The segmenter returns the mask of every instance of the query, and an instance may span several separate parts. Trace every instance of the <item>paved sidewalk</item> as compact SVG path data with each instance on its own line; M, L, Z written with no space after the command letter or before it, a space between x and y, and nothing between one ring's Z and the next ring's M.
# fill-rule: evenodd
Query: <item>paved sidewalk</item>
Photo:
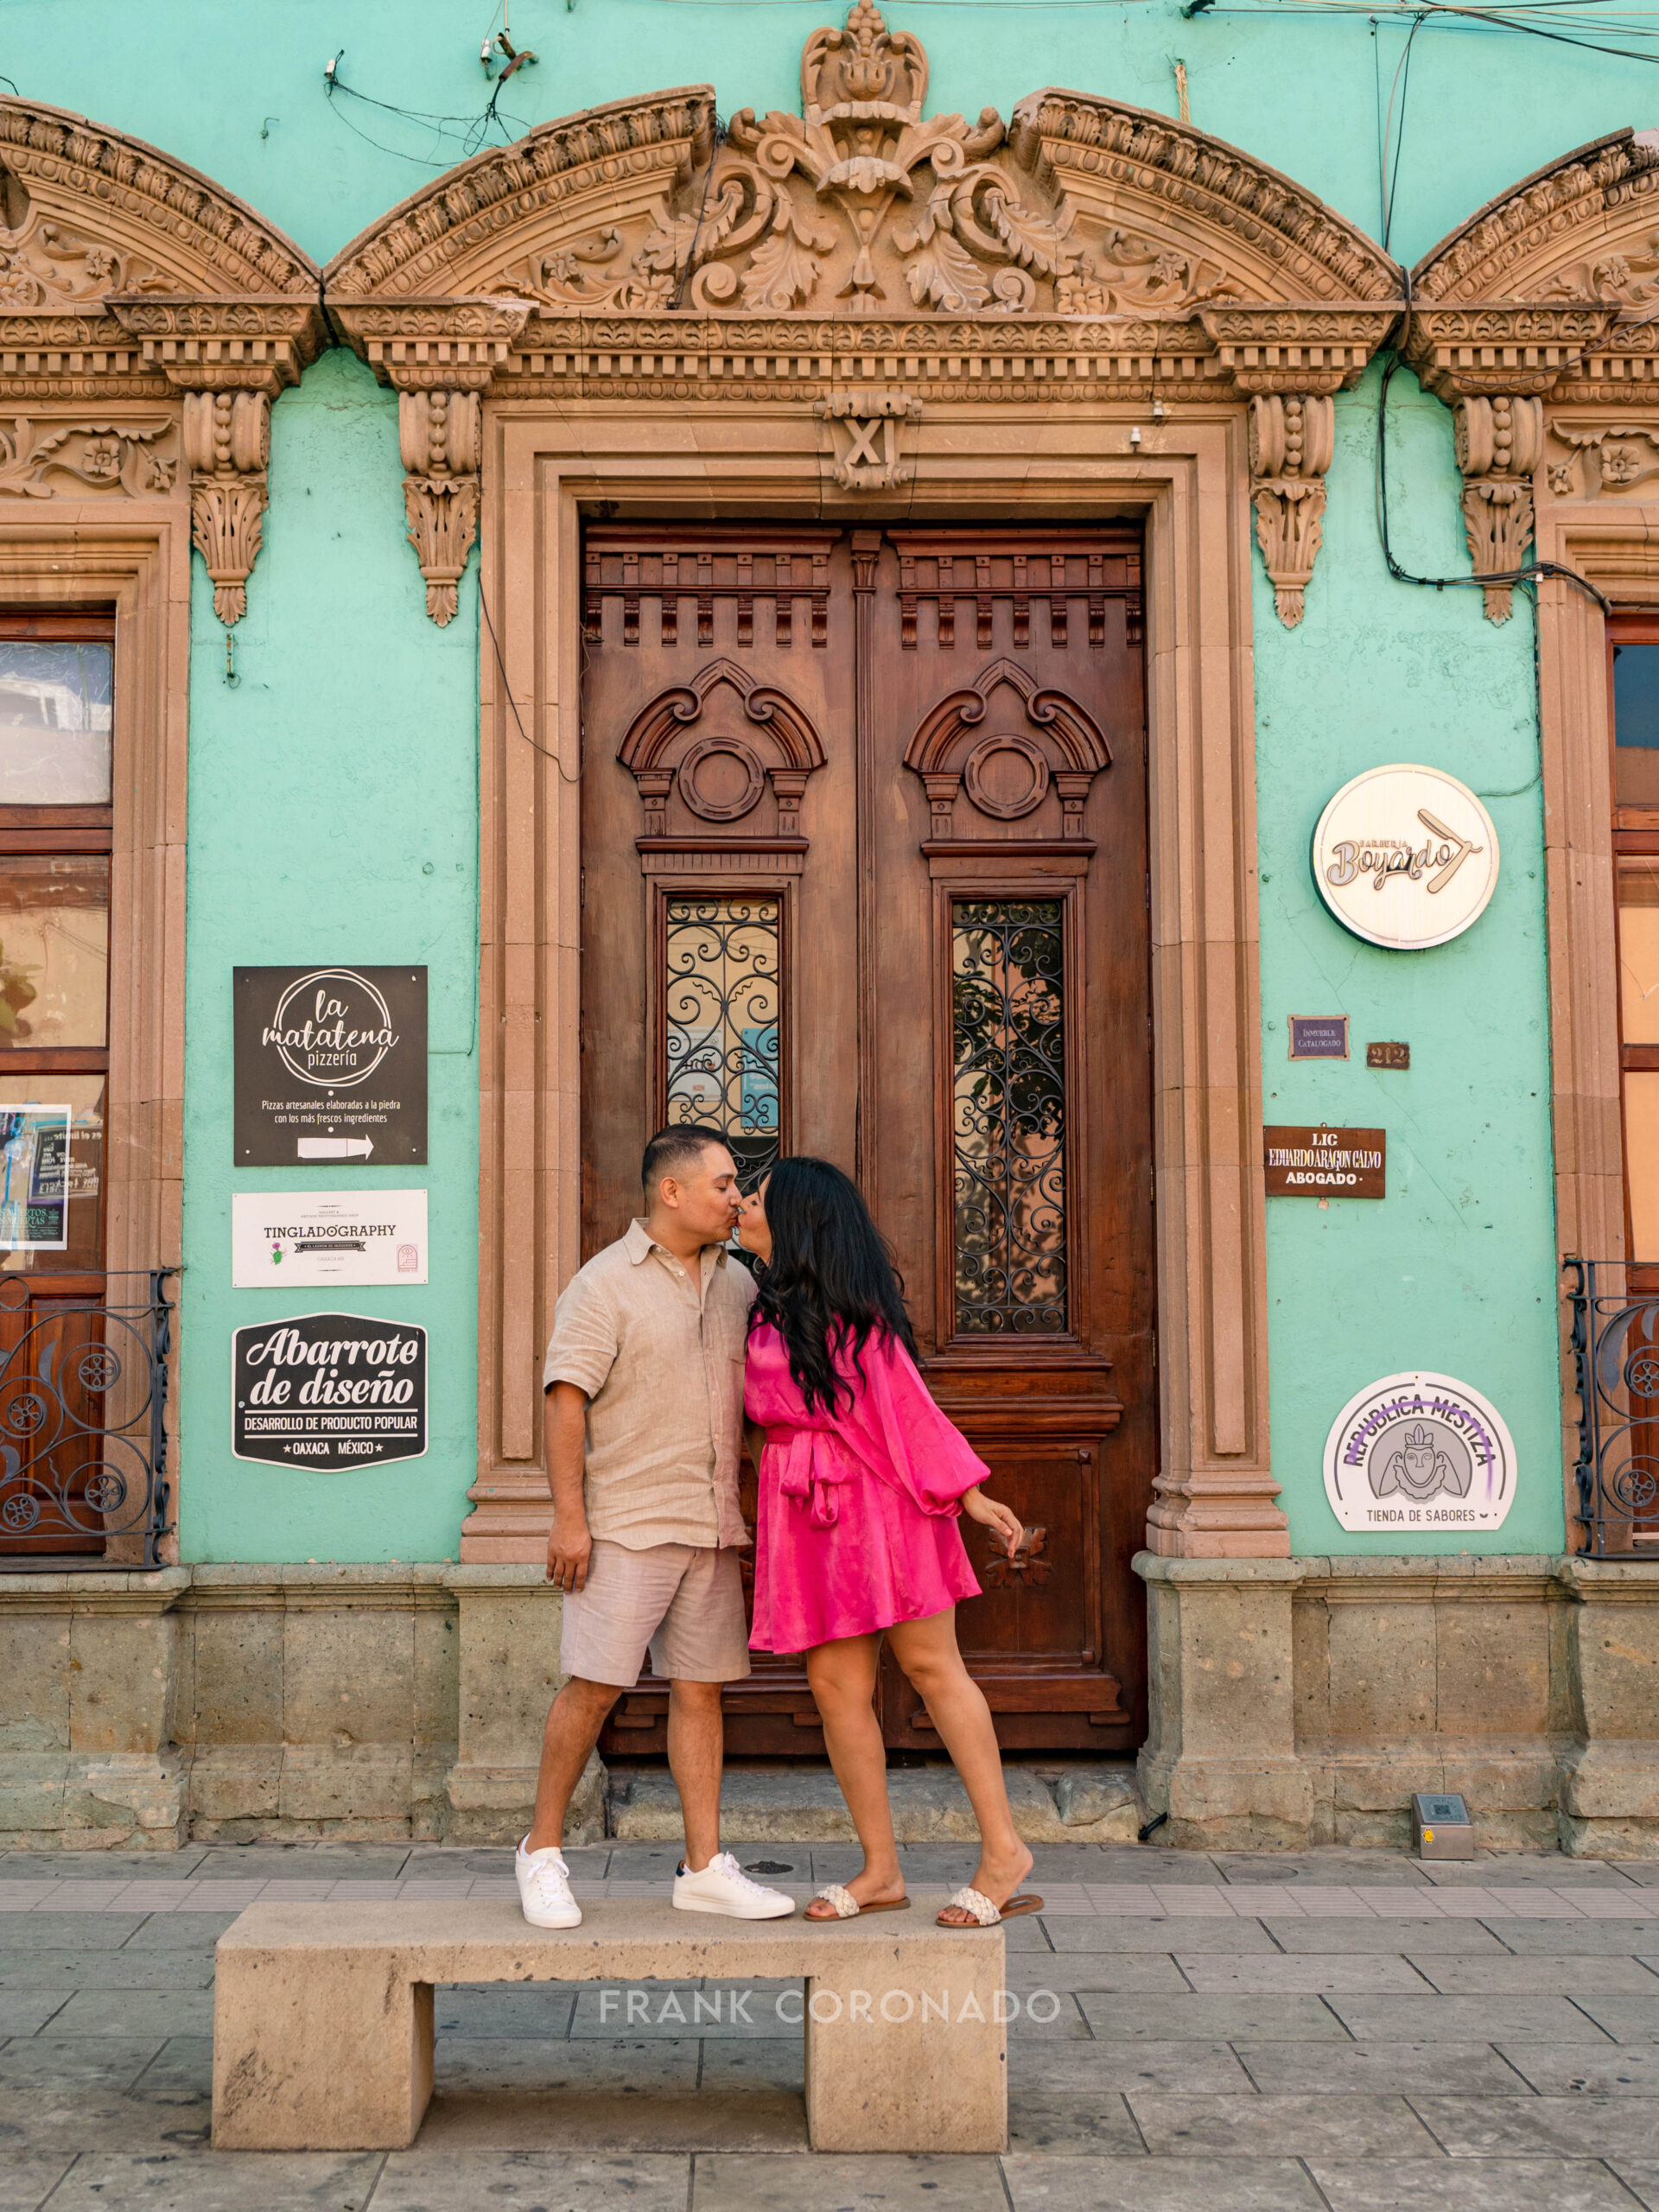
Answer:
M437 2090L420 2139L407 2154L213 2154L207 2147L213 1940L255 1897L513 1895L508 1853L418 1847L194 1847L162 1859L0 1853L0 2212L141 2207L152 2212L1402 2212L1446 2201L1467 2212L1549 2204L1553 2212L1659 2212L1659 1866L1511 1856L1426 1868L1395 1853L1203 1855L1090 1845L1038 1847L1045 1914L1009 1926L1011 2151L1001 2158L806 2156L793 1985L491 1986L439 1992ZM672 1847L618 1844L570 1853L579 1896L659 1894L672 1872ZM855 1867L849 1846L768 1844L739 1853L797 1895ZM918 1906L971 1872L970 1846L906 1847Z

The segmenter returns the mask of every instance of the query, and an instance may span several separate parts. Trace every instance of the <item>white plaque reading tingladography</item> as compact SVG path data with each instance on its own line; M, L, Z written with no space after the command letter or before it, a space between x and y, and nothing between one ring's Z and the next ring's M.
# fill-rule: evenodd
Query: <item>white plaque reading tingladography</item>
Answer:
M1343 926L1374 944L1394 950L1423 950L1443 944L1468 929L1484 911L1497 884L1499 855L1495 825L1480 801L1465 785L1440 770L1397 763L1369 771L1344 785L1327 804L1314 832L1313 855L1314 878L1325 903Z
M383 1189L235 1193L232 1198L232 1287L423 1284L428 1281L428 1194L424 1190Z
M1324 1459L1325 1489L1332 1510L1344 1530L1383 1535L1496 1529L1502 1524L1513 1502L1516 1478L1514 1446L1503 1419L1489 1401L1465 1384L1440 1374L1418 1371L1388 1376L1358 1394L1344 1408L1328 1434Z

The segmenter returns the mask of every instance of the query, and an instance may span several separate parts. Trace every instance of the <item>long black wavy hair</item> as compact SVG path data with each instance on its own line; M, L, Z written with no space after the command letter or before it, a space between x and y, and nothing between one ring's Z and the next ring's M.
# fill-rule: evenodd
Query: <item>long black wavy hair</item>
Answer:
M787 1350L790 1370L809 1409L833 1414L851 1400L850 1388L836 1371L831 1348L849 1349L862 1378L861 1353L870 1337L899 1343L914 1357L917 1349L899 1278L888 1250L855 1185L839 1168L820 1159L797 1155L779 1160L766 1185L764 1205L772 1242L772 1257L759 1274L759 1294L751 1312L751 1328L768 1321L779 1329Z

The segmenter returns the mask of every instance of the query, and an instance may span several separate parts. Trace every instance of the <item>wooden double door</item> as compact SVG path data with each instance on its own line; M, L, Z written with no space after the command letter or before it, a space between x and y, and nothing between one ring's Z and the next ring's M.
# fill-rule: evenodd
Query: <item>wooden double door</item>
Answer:
M1027 1538L1013 1561L994 1556L985 1531L962 1524L984 1594L958 1609L959 1638L1009 1749L1130 1748L1145 1732L1144 1599L1128 1561L1141 1541L1157 1454L1149 909L1141 541L1131 526L845 529L769 523L592 524L586 534L582 809L582 1086L584 1257L618 1235L638 1207L642 1141L659 1123L691 1119L725 1128L747 1181L784 1151L823 1155L856 1177L898 1260L931 1391L991 1467L990 1488L1021 1515ZM728 1750L768 1756L823 1750L802 1662L765 1657L728 1697ZM663 1749L666 1691L648 1679L620 1706L606 1741L613 1751ZM927 1712L888 1657L878 1694L889 1745L938 1749Z

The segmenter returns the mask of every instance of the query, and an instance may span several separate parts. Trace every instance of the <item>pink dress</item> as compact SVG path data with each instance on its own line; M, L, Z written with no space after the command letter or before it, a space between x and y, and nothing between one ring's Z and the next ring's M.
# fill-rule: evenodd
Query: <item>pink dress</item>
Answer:
M836 1365L854 1392L852 1405L835 1416L808 1409L789 1370L785 1342L775 1326L761 1324L748 1338L745 1397L747 1416L766 1430L759 1477L752 1649L788 1653L931 1615L980 1592L957 1526L962 1496L988 1471L931 1398L914 1363L903 1347L871 1337L862 1351L863 1380L848 1356Z

